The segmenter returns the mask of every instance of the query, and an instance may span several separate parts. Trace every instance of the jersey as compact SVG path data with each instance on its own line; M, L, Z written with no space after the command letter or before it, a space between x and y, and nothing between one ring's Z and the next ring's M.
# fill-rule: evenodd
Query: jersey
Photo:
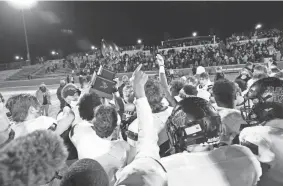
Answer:
M167 107L167 109L161 112L157 113L153 113L154 126L158 127L159 135L158 145L160 146L166 142L168 141L168 137L166 131L166 127L165 125L168 118L171 114L173 110L173 107ZM137 135L138 135L138 119L136 119L130 124L128 130ZM127 141L131 146L135 147L137 142L133 139L128 137L127 140ZM166 152L161 152L159 153L163 154ZM160 147L160 151L162 151L162 148ZM165 151L168 150L167 148Z
M115 175L118 170L122 168L127 165L128 159L128 155L130 150L130 146L125 141L121 140L115 140L111 141L106 139L100 138L96 133L91 124L87 121L83 120L83 121L76 125L74 125L70 134L70 138L72 142L76 148L78 153L78 158L81 159L88 158L93 159L99 162L105 170L109 178L110 185L114 185L115 181Z
M252 149L257 156L260 162L267 164L271 166L268 172L263 175L258 185L269 185L276 186L283 185L283 151L282 147L283 141L283 130L282 128L267 126L256 126L252 127L246 128L241 132L239 137L240 139L240 143L247 146ZM281 123L282 125L282 120Z
M15 131L15 138L17 138L23 136L24 136L37 130L48 130L46 129L56 130L57 125L57 121L51 117L43 116L41 116L37 118L32 120L17 124L13 125L12 129Z
M168 180L168 186L206 186L210 185L225 186L254 186L258 181L261 175L261 169L260 164L257 160L256 156L246 147L237 145L233 145L231 146L223 146L217 149L211 151L190 153L186 152L175 154L161 159L161 163L165 168L167 172Z

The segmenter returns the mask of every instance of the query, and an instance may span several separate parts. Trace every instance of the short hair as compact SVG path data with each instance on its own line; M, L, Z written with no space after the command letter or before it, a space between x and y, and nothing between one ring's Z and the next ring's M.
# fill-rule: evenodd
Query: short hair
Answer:
M51 181L54 176L55 176L55 172L63 168L68 155L67 150L61 137L57 135L53 132L49 130L39 130L24 136L13 140L7 145L2 148L0 154L0 186L18 186L37 185L41 185L46 184Z
M10 110L13 121L18 122L23 122L26 118L28 114L29 109L31 106L37 109L38 108L40 107L40 104L36 97L30 94L19 94L12 97L9 100L6 105L6 107Z
M14 97L19 95L12 95L11 98L10 96L6 102L5 106L10 112L11 113L12 112L12 108L14 104L16 99Z
M222 103L226 105L230 108L233 108L233 104L236 97L236 87L234 83L226 79L222 79L215 82L213 88L212 87L213 95L217 104Z
M183 88L184 91L186 95L198 96L197 95L198 93L197 88L191 85L185 85Z
M242 92L246 90L247 88L247 84L244 80L240 79L236 79L235 82L236 83L237 83Z
M124 92L124 91L128 91L129 90L133 91L133 86L130 84L126 84L123 88L123 94Z
M280 79L283 79L283 71L282 73L281 71L277 73L273 76Z
M216 73L214 80L215 81L219 81L217 80L224 79L225 78L225 74L222 72L220 73Z
M94 129L95 130L97 135L102 138L108 138L113 132L117 125L118 117L117 113L114 107L113 106L101 105L97 107L94 112L94 118L92 121Z
M90 159L80 159L74 163L69 167L67 171L64 175L60 183L60 186L107 186L109 185L109 181L108 176L103 167L96 160Z
M95 92L90 92L92 93L87 93L83 95L79 102L78 107L79 113L81 118L85 120L90 121L93 119L94 115L94 108L102 104L100 98Z
M264 79L262 78L267 78L268 77L267 73L255 73L252 79L257 80Z
M124 75L122 78L123 83L124 82L129 81L129 79L127 75Z
M198 79L197 78L193 76L189 76L188 78L187 76L187 83L189 83L189 82L196 86L197 86L198 83Z
M158 111L162 108L162 104L161 102L163 97L162 96L162 92L160 84L158 81L151 79L150 80L149 79L145 85L145 93L150 106L153 112L157 112Z
M257 70L255 71L259 71L266 74L268 73L267 67L263 65L259 64L254 67L254 71Z
M178 92L184 87L185 83L183 81L177 80L173 80L171 83L171 89L176 90L174 91Z
M208 80L209 78L209 74L206 72L204 72L199 75L200 80L201 78L204 79Z

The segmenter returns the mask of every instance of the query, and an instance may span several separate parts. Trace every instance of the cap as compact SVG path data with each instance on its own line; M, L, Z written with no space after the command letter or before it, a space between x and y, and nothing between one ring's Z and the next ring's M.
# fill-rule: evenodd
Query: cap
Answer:
M203 66L199 66L198 68L197 66L196 74L198 75L204 72L206 72L205 68Z
M69 96L74 96L76 92L77 93L78 93L79 96L81 92L76 86L76 85L70 83L70 84L65 85L63 89L62 90L62 97L65 98Z
M40 87L46 87L45 83L43 83L45 82L41 83Z

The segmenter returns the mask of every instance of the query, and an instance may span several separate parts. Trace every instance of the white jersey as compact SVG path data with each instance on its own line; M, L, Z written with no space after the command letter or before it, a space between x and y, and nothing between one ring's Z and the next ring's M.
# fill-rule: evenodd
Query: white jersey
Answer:
M16 124L12 126L12 128L15 132L15 138L17 138L23 136L24 136L37 130L46 130L53 126L55 124L57 127L57 121L51 117L43 116L41 116L37 118L32 120L21 123Z
M239 110L227 108L219 107L215 106L217 107L215 107L219 114L221 118L221 123L224 125L225 129L223 132L221 139L221 141L227 144L231 144L232 140L238 135L240 134L240 132L242 125L247 125L246 121L242 119L241 113Z
M260 162L265 163L271 165L271 167L268 172L263 175L258 185L265 185L276 186L283 185L283 150L282 146L283 142L283 129L275 127L267 126L256 126L254 127L245 128L240 134L239 138L241 143L250 145L254 147L258 154L258 158Z
M205 152L197 152L191 153L185 152L172 155L161 159L161 163L165 168L167 172L168 178L168 186L210 186L208 185L217 186L254 186L258 182L261 175L262 174L260 164L257 159L254 155L247 147L236 145L230 146L224 146L214 150Z
M78 153L78 158L81 159L87 158L97 160L102 166L105 170L109 178L110 185L114 185L115 181L115 177L116 171L122 168L127 164L129 151L130 151L130 147L128 143L122 140L117 140L111 141L106 139L100 138L92 128L92 124L84 120L78 124L74 126L72 136L70 133L70 139L76 148Z
M153 116L154 126L158 128L159 136L158 145L160 145L167 141L168 139L168 137L166 131L166 127L165 125L168 118L171 114L173 110L173 107L167 107L167 109L163 111L158 113L154 113ZM128 130L134 133L138 134L138 119L136 119L130 124ZM134 147L136 147L136 143L138 142L128 138L127 140L130 145ZM146 118L145 119L146 121Z

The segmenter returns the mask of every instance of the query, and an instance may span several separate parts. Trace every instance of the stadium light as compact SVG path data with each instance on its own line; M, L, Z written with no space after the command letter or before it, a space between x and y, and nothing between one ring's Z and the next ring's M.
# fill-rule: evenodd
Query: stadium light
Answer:
M91 49L94 50L97 48L95 46L91 46Z
M56 55L56 52L54 51L51 52L52 55Z
M193 32L192 34L194 38L195 37L197 36L197 32Z
M18 60L21 58L19 56L15 56L15 59Z
M140 39L138 39L137 42L138 44L142 44L142 40Z
M39 0L7 0L8 3L15 8L23 10L24 9L29 9L35 6L36 6L36 5L38 1Z
M30 52L28 39L26 26L24 12L25 9L30 9L37 5L38 0L6 0L8 4L9 4L13 7L17 9L20 9L22 14L23 25L24 29L25 39L27 54L27 61L30 61Z
M261 24L257 24L255 28L256 30L262 28L262 25Z

